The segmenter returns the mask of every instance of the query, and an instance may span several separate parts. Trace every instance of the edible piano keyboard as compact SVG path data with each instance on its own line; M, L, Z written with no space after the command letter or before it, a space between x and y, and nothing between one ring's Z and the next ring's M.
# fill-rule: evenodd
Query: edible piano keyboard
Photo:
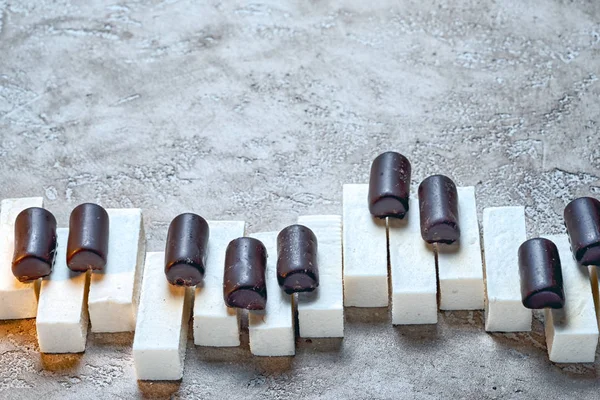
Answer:
M59 227L55 266L51 274L40 280L22 284L11 272L14 241L13 234L16 216L27 207L43 207L42 198L19 198L2 200L0 223L0 319L19 319L36 317L40 351L52 353L84 352L88 323L92 332L135 331L133 347L134 362L138 378L145 380L176 380L182 378L188 325L192 320L194 343L199 346L228 347L240 345L240 321L243 313L249 313L250 351L257 356L289 356L295 353L294 323L298 320L300 337L344 337L344 307L391 307L391 324L436 324L438 310L484 310L486 332L531 331L532 313L521 302L518 251L519 245L526 240L524 207L494 207L483 210L483 238L481 242L474 187L459 187L457 191L461 240L455 244L427 243L420 238L418 198L411 196L406 218L374 218L366 205L368 185L343 185L343 215L300 216L297 222L313 230L318 243L318 261L321 279L319 289L311 293L286 294L279 289L277 279L277 232L251 233L247 235L263 242L268 255L266 266L266 308L261 311L237 310L226 306L223 299L223 270L228 243L246 234L244 221L209 221L210 234L204 266L204 283L195 288L173 286L164 277L164 252L146 252L141 209L108 209L110 225L109 250L104 270L75 273L67 269L65 258L69 229ZM554 362L593 362L598 341L598 325L592 292L599 292L595 267L581 266L573 259L567 234L549 237L556 244L562 261L565 303L563 309L545 309L546 337L549 359Z

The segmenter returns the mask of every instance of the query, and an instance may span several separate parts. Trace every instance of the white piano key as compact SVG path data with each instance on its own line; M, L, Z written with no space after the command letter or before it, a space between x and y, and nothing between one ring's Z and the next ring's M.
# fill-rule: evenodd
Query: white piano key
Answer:
M182 378L183 374L185 354L189 321L193 296L193 288L180 287L169 284L164 274L164 252L150 252L146 255L135 334L133 345L133 352L134 362L137 378L141 380L178 380Z
M223 286L224 266L226 249L231 240L244 236L246 224L242 221L208 221L209 227L209 237L203 285L199 285L195 290L194 315L194 344L202 346L227 347L240 346L239 329L239 322L236 309L226 307L223 296Z
M417 324L437 324L437 280L435 262L435 255L430 245L423 241L420 232L420 219L418 202L417 198L411 198L409 210L405 218L401 220L394 218L389 218L389 241L390 263L392 294L392 323L396 325Z
M460 242L450 245L438 244L438 275L440 290L440 310L478 310L484 308L484 285L479 226L478 222L474 187L458 187L458 201L459 221L461 232Z
M267 301L265 310L261 312L253 311L248 313L249 333L249 341L251 353L258 356L290 356L295 354L295 336L291 296L284 293L278 285L276 272L277 256L277 247L276 242L278 232L264 232L250 235L252 237L261 241L264 245L267 251L266 285L267 289Z
M483 216L483 236L485 259L486 289L485 316L485 330L492 332L508 332L531 331L532 312L523 306L520 291L520 279L518 261L518 248L526 239L526 231L524 211L524 207L493 207L484 209Z
M573 258L568 237L567 235L550 235L545 237L555 243L559 251L562 266L563 284L565 296L565 306L561 309L545 309L545 329L548 352L550 361L561 363L594 363L599 334L588 267L579 265Z
M14 249L14 225L16 217L22 210L32 207L43 207L43 197L34 197L32 198L21 198L5 199L1 201L0 222L0 305L0 320L32 318L36 316L38 303L37 296L37 292L39 288L39 281L28 283L22 283L17 280L12 272L12 261Z
M299 333L300 337L310 338L329 337L344 337L344 317L342 267L342 221L340 215L315 215L313 216L300 216L297 223L306 226L313 231L317 239L318 255L319 286L315 291L308 293L298 293L298 313Z
M132 209L106 209L109 216L109 239L107 261L104 271L94 271L91 277L88 304L92 332L126 332L135 330L137 309L139 297L139 288L143 271L145 248L146 243L141 209L134 208Z
M40 351L44 353L76 353L85 351L88 326L88 317L86 303L87 292L89 284L88 273L72 272L67 266L66 260L68 233L68 228L58 228L57 233L57 248L55 262L52 273L42 280L39 295L39 302L36 323L37 334Z
M368 184L345 184L343 188L343 253L344 305L358 307L386 307L388 303L387 248L386 219L373 218L368 209Z

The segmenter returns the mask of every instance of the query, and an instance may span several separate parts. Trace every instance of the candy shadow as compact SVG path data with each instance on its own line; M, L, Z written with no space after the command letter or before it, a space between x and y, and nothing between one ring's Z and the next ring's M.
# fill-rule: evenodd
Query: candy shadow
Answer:
M43 369L47 371L53 371L53 372L69 370L74 370L78 368L81 363L84 356L83 352L79 353L56 354L46 353L40 353L40 359Z
M348 324L365 324L388 323L390 322L389 312L387 307L375 308L345 307L345 322Z
M169 398L179 391L181 384L182 380L172 381L151 381L137 380L139 392L140 391L144 398Z
M297 353L307 353L307 354L316 352L319 353L332 353L341 352L343 345L343 338L302 338L298 337L296 340L296 349Z

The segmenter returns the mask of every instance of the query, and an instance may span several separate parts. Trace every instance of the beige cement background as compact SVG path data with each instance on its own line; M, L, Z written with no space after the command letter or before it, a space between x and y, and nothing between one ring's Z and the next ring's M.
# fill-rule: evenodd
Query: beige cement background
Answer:
M561 212L568 200L581 195L600 195L600 3L596 1L520 0L473 1L341 0L200 1L0 0L0 197L44 195L48 207L64 227L71 209L83 201L94 201L108 207L143 207L150 250L161 250L170 218L183 211L194 211L212 219L245 219L250 232L280 229L305 213L341 213L341 184L366 182L371 158L385 150L399 150L412 160L414 185L431 173L446 173L462 185L476 185L479 212L486 206L526 205L529 235L563 232ZM600 361L592 365L553 365L547 359L542 323L536 319L533 334L485 334L480 312L441 312L438 327L392 327L386 310L347 310L347 337L343 340L299 340L295 358L273 360L251 357L246 343L241 349L209 350L188 345L185 375L181 384L139 383L135 380L131 355L132 335L90 335L85 355L41 356L37 350L34 321L0 322L0 398L49 399L127 398L171 395L175 398L269 398L372 399L411 398L526 399L599 398Z

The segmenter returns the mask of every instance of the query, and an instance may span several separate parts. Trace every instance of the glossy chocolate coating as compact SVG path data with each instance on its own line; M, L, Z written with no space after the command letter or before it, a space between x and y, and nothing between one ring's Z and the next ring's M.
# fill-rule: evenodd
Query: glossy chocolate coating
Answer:
M57 241L57 232L56 234L57 223L55 218L48 210L36 207L32 207L24 210L19 213L15 221L14 253L12 264L12 272L19 281L25 282L48 276L51 272L53 267Z
M291 225L282 230L279 234L277 238L278 259L277 260L277 277L279 286L288 294L300 292L310 292L318 288L319 282L317 256L317 239L313 232L309 228L302 225Z
M247 237L241 237L230 242L226 250L223 287L225 304L229 307L239 308L251 310L264 310L267 299L266 278L265 280L267 252L265 247L262 242L256 239Z
M96 204L90 203L85 203L74 208L70 216L69 232L67 248L67 264L70 270L82 272L89 269L96 270L101 270L105 268L108 251L109 225L109 218L108 214L104 208Z
M434 175L423 180L418 189L421 233L423 240L429 243L438 243L451 244L460 239L460 233L458 209L458 197L456 185L450 178L442 175Z
M564 218L571 245L571 249L576 260L583 265L600 265L600 201L594 198L588 197L581 197L570 202L564 210Z
M560 257L556 246L552 241L542 238L534 238L523 243L519 248L518 252L520 275L522 302L525 307L530 309L553 308L555 309L563 307L565 301Z
M173 219L169 227L166 245L165 256L165 272L167 279L171 284L179 286L194 286L200 283L204 277L208 243L209 237L209 226L206 220L200 216L192 213L185 213L179 215Z
M408 211L409 207L410 182L411 178L411 165L407 158L396 152L385 152L376 157L371 166L368 199L370 213L375 217L383 218L388 217L403 218Z

